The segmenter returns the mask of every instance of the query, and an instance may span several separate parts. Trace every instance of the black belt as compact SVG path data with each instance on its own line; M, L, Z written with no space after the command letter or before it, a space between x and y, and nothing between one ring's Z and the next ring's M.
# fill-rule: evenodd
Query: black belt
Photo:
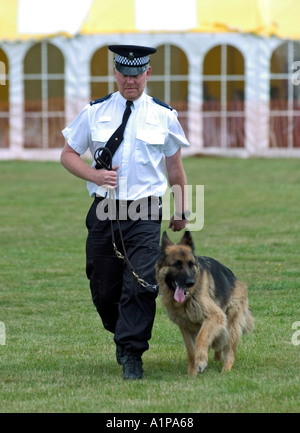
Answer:
M162 203L162 199L161 197L153 196L146 196L148 197L143 197L139 199L135 200L124 200L114 199L117 205L121 205L129 207L132 203L142 200L146 199L148 200L148 204L150 204L157 198L160 205ZM99 202L105 199L109 199L109 197L104 197L95 195L93 199L97 202Z

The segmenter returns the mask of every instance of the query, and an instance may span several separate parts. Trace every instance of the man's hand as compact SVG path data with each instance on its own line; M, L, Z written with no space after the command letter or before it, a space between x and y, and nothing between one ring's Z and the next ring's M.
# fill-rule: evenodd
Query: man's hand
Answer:
M95 168L88 165L81 159L79 154L72 148L67 144L66 144L62 152L61 157L61 162L64 167L73 174L78 177L85 180L90 181L94 183L99 186L103 186L114 190L117 186L117 175L116 171L119 166L115 166L110 170L103 169L97 170Z
M185 228L185 227L188 223L188 220L186 219L179 219L175 217L173 215L170 220L169 227L172 231L179 231Z
M109 189L113 189L117 188L117 175L116 171L118 168L118 166L114 166L116 167L112 167L112 170L101 169L99 170L95 170L93 182L97 184L98 186L102 186L107 188Z

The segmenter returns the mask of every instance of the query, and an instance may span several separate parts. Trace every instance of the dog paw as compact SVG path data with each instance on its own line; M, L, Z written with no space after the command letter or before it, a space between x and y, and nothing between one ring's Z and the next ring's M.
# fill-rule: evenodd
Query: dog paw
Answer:
M222 370L223 372L227 372L231 371L232 368L234 364L235 360L235 355L233 351L232 352L226 353L223 360L223 366Z
M222 372L227 372L231 371L233 366L234 362L229 362L224 364L223 365Z
M195 366L196 369L198 373L203 373L207 366L207 359L203 359L205 360L197 360Z

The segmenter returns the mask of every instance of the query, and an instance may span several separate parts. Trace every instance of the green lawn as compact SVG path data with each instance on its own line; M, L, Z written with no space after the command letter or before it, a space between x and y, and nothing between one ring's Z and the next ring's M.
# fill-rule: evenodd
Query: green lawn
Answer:
M141 412L145 413L226 412L299 412L300 402L299 360L300 345L292 345L293 323L300 320L299 296L300 276L300 160L189 158L184 160L189 184L205 185L205 223L202 231L193 232L197 254L212 256L232 269L237 276L249 285L249 300L256 322L255 333L244 337L238 348L235 366L230 373L221 374L221 364L213 362L211 357L206 371L195 379L187 377L187 357L179 330L166 316L158 296L156 318L149 350L144 356L145 380L128 383L122 379L122 370L115 360L115 351L112 335L103 330L90 296L88 281L85 276L85 218L90 202L84 182L67 173L57 162L0 162L0 321L6 326L6 345L0 345L0 412ZM178 240L182 234L167 231L172 240Z

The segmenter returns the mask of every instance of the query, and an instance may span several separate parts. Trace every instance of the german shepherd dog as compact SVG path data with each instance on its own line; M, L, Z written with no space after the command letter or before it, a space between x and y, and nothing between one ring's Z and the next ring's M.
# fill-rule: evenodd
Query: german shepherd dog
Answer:
M178 244L174 245L167 236L165 231L162 236L161 249L156 265L156 276L163 304L170 319L179 326L186 347L188 358L188 373L193 376L204 371L208 362L208 355L210 348L214 349L214 360L223 361L223 371L230 371L234 365L236 348L242 334L251 332L254 328L254 319L248 305L247 289L245 285L237 279L231 270L212 258L206 257L196 257L194 253L194 244L190 232L186 231Z

